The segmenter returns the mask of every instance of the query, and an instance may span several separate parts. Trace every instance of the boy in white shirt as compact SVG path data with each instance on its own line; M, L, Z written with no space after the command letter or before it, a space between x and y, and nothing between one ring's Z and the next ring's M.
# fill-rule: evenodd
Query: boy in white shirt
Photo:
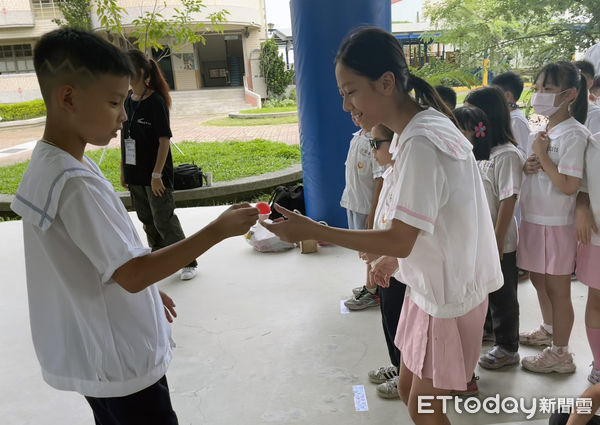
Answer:
M528 148L528 142L530 134L529 124L526 117L520 109L517 103L522 93L524 86L522 78L517 74L513 72L506 72L493 77L492 84L501 88L504 92L509 107L512 131L517 143L518 148L526 155Z
M165 307L172 315L174 305L168 297L162 297L154 283L173 273L223 239L246 232L259 216L257 208L234 206L196 234L178 243L152 253L144 247L122 203L97 166L84 155L86 144L104 146L116 135L126 117L124 106L132 73L131 64L124 53L97 35L73 29L60 29L44 35L35 46L34 65L47 110L47 119L43 137L36 146L11 208L22 217L31 328L34 345L45 382L57 389L80 392L90 404L97 424L177 424L177 417L172 408L165 374L171 359L170 328L165 317Z
M383 182L382 176L384 169L376 162L369 143L370 134L362 128L353 134L350 144L345 165L345 178L346 184L341 198L340 205L347 210L348 229L372 229L375 211ZM376 285L370 285L368 277L369 268L367 265L367 275L365 285L353 289L353 296L343 303L350 310L356 311L379 305ZM353 116L352 118L354 124L360 127Z

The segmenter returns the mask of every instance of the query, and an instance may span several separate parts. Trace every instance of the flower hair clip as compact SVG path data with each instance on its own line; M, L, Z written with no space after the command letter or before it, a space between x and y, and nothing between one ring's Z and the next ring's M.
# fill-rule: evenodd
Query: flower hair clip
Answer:
M476 138L485 137L485 134L486 126L484 126L482 122L478 122L480 123L474 127L475 132L475 136Z

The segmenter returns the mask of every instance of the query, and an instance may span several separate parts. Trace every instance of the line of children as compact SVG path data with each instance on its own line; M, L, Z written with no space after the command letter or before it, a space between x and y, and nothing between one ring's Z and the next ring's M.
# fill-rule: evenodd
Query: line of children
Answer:
M96 424L109 425L175 425L179 422L172 407L165 373L172 359L170 327L166 315L175 315L173 301L159 293L155 283L177 271L225 238L246 233L258 218L258 209L246 205L232 207L196 234L167 247L152 252L144 247L132 222L121 201L98 167L84 155L85 145L106 146L117 133L126 119L124 105L133 71L128 55L97 35L73 29L60 29L43 35L34 48L34 66L47 110L47 117L43 137L35 147L11 208L22 217L28 297L32 338L44 379L53 388L81 393L92 408Z
M369 142L369 134L366 129L360 128L351 139L346 161L345 178L346 184L341 198L340 205L347 210L348 229L372 229L375 211L383 182L382 176L383 169L374 158ZM375 307L380 303L377 294L377 286L369 283L369 267L367 264L366 284L353 289L353 296L343 303L351 311L361 310L371 307ZM359 127L354 116L352 116L353 122Z
M493 228L483 186L470 143L455 126L453 115L433 88L423 80L410 73L401 46L392 34L376 28L361 28L349 35L341 45L335 60L337 80L345 111L353 113L363 127L371 128L381 122L397 134L390 148L394 164L394 200L383 213L382 222L391 224L384 230L357 231L327 227L277 206L288 220L265 225L284 240L295 241L307 238L330 241L338 245L385 257L374 265L372 275L378 285L387 287L391 276L407 284L407 290L394 342L402 354L398 391L415 423L448 423L440 401L435 399L431 405L435 413L423 416L418 413L419 396L448 394L452 389L464 390L472 376L480 354L488 294L500 288L503 280ZM415 98L408 94L414 90Z

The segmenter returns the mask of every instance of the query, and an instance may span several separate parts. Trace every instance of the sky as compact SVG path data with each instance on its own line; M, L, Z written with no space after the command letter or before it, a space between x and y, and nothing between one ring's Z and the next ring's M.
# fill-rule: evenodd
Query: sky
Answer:
M283 29L287 28L291 28L291 23L289 5L289 0L265 0L267 20L267 23L271 23L275 24L275 28L279 28ZM407 21L416 22L416 14L421 8L422 0L403 0L392 5L392 21Z

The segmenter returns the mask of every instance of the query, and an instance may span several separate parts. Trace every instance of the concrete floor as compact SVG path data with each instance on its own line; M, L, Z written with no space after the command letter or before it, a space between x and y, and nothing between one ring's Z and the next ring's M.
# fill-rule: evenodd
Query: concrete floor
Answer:
M406 408L401 402L380 399L367 378L367 370L389 364L378 309L341 314L340 303L363 278L364 268L354 252L335 247L321 247L317 254L301 255L298 250L268 254L256 252L241 237L231 239L212 249L199 259L199 275L192 281L182 282L174 275L159 284L175 300L179 316L172 328L177 347L168 375L173 403L181 424L233 425L278 424L410 424ZM43 382L31 341L28 319L21 222L2 222L0 226L0 336L0 373L3 383L0 389L0 416L2 424L93 425L91 412L81 395L53 390ZM533 397L578 396L588 385L586 378L592 358L585 335L583 320L587 288L575 281L573 291L576 321L570 346L576 354L577 373L567 376L530 374L517 367L501 372L478 370L481 399L498 393L502 396L525 397L529 406ZM520 283L521 329L527 330L540 324L540 314L534 290L530 282ZM525 423L525 414L458 414L451 412L450 417L453 424ZM177 210L185 231L190 234L214 218L224 207L204 207ZM364 385L369 411L356 412L353 396L353 385ZM528 424L547 424L546 415L538 413ZM521 355L536 353L535 349L521 348Z

